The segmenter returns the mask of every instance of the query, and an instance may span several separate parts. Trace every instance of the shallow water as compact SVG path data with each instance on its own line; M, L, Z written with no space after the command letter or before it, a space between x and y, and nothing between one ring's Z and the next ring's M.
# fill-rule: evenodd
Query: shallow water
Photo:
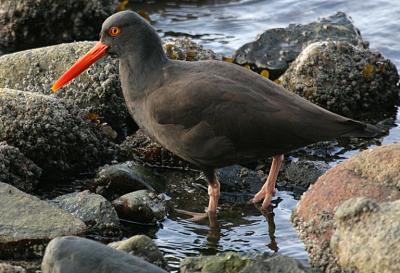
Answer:
M400 48L397 44L400 40L400 32L396 31L400 25L400 1L380 0L338 0L332 1L310 0L305 1L291 0L242 0L238 1L218 0L206 1L160 1L148 1L144 4L130 2L130 8L136 11L143 10L149 14L155 28L164 36L188 36L219 53L230 55L241 45L252 40L265 29L276 27L284 27L291 23L308 23L320 16L329 16L338 11L343 11L350 15L366 40L370 42L370 47L378 49L400 67ZM207 223L193 223L176 216L172 216L162 223L162 227L150 230L140 229L151 234L173 268L177 268L179 260L187 256L194 256L200 254L213 254L229 250L248 253L259 252L277 252L297 258L304 264L308 263L307 253L290 222L291 212L296 205L298 197L294 193L280 189L274 202L273 214L265 216L253 207L241 206L232 209L235 213L231 215L219 215L219 228L209 228ZM322 158L332 166L368 147L400 141L400 118L400 114L390 116L391 128L388 135L383 138L358 145L348 145L338 144L328 151L330 157ZM132 234L140 227L130 226Z

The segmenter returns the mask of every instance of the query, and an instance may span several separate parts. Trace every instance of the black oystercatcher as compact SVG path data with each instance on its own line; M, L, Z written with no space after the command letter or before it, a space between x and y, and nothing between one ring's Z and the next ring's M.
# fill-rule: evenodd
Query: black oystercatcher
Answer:
M288 91L267 79L240 66L220 61L204 61L192 62L169 60L163 50L161 40L154 29L143 18L131 11L123 11L110 16L102 25L101 38L94 48L79 60L53 85L52 90L56 91L83 71L93 63L107 53L120 58L119 67L123 93L130 112L137 124L146 131L148 135L173 153L197 166L204 171L209 183L209 199L208 214L216 214L220 190L220 186L215 175L215 169L233 164L250 162L272 156L273 160L269 175L263 187L254 197L253 202L259 202L263 200L262 207L267 208L275 191L275 183L283 158L283 154L294 149L319 141L333 139L337 137L372 137L382 132L378 128L330 112Z

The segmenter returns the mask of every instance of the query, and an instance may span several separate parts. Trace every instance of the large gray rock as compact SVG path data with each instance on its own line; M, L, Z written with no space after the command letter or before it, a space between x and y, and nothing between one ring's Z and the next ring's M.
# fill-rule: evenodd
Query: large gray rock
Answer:
M26 192L30 192L38 185L39 181L42 171L36 164L22 154L19 149L9 145L5 142L0 142L0 180L8 183Z
M52 200L51 203L68 212L80 219L87 225L91 232L111 235L115 233L119 234L119 219L117 214L111 203L102 196L97 194L91 193L87 190L86 191L62 195Z
M273 273L307 273L318 272L314 270L303 266L298 262L290 257L278 255L257 255L253 257L238 254L229 251L228 253L220 254L213 256L205 256L185 258L181 263L181 273L266 273L264 272Z
M51 86L65 71L69 67L77 60L94 46L95 42L77 42L29 50L6 55L0 57L0 87L4 87L49 95ZM95 63L86 72L81 74L78 78L72 81L61 90L56 93L57 97L68 101L68 103L76 106L82 110L87 118L108 122L115 129L124 126L126 119L129 115L123 99L119 80L118 61L109 57L103 60Z
M153 223L159 220L163 220L167 214L167 210L166 201L164 195L162 194L157 195L157 194L148 190L139 190L134 192L126 194L113 201L112 203L121 218L134 221L145 223Z
M74 107L65 104L53 97L27 92L0 88L0 141L5 140L8 144L18 148L24 154L29 156L37 165L43 169L43 177L59 179L65 174L92 169L101 164L114 159L117 147L105 139L104 135L96 126L81 118L78 110Z
M185 37L181 37L175 38L168 38L164 39L164 48L167 55L170 59L191 61L206 60L210 60L220 58L212 50L206 49L201 45L193 41L189 38Z
M25 258L43 254L45 244L52 239L59 236L70 235L79 235L86 233L86 226L81 220L62 210L51 205L44 201L23 192L7 184L0 182L0 256L3 258Z
M118 0L75 0L62 1L41 0L0 0L0 50L7 52L70 41L80 40L97 39L103 21L114 12L118 4Z
M336 256L339 264L345 269L360 273L372 273L376 272L389 273L400 272L400 259L399 255L400 251L400 201L389 202L378 204L371 199L363 198L356 198L345 201L338 209L335 214L335 222L336 230L330 241L330 245L333 252Z
M123 251L120 251L108 246L103 245L100 243L86 239L77 237L63 237L55 239L50 242L46 249L45 255L42 262L42 272L45 273L95 273L167 273L166 271L151 264L142 259L129 254Z
M237 64L253 64L260 69L268 69L274 74L280 74L286 70L291 62L295 60L302 50L308 45L314 42L327 40L346 41L356 46L365 47L359 31L353 24L352 20L344 12L339 12L331 16L325 18L321 18L316 21L306 25L300 25L292 24L285 28L268 29L258 37L256 41L245 44L236 51L234 57Z
M319 42L311 44L306 48L302 52L280 79L284 87L327 109L337 113L352 117L356 117L366 113L372 113L393 108L397 103L400 90L398 85L399 77L396 67L390 60L386 59L378 52L360 48L353 45L347 42Z
M113 199L124 194L138 190L145 189L152 190L156 189L160 191L164 190L166 182L164 181L163 177L159 175L152 170L143 166L137 162L131 161L112 165L107 165L100 168L94 181L91 186L95 192L107 197L109 199Z
M162 268L167 269L167 263L163 257L162 253L152 239L145 235L136 235L128 239L111 243L108 245L118 250L121 250L142 258L151 263Z

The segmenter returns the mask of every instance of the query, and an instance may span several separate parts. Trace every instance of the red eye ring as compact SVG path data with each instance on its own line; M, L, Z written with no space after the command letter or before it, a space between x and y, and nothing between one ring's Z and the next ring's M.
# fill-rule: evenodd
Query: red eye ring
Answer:
M113 37L114 37L120 34L121 30L119 27L112 27L108 30L108 34Z

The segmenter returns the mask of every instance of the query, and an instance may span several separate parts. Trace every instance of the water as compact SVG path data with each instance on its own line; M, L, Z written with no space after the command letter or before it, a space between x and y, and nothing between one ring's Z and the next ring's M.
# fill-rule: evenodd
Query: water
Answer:
M231 56L236 48L252 40L267 28L284 27L291 23L308 23L322 16L329 16L341 10L350 15L366 40L370 42L370 47L378 49L400 68L400 48L397 44L400 40L400 1L386 0L338 0L332 1L310 0L305 1L293 0L218 0L188 1L142 1L147 3L130 3L129 8L136 11L142 10L148 13L154 26L162 36L187 36L218 53ZM218 227L210 228L206 223L194 223L175 215L170 216L161 226L150 232L157 244L164 253L172 268L177 269L180 260L187 256L195 256L199 254L213 254L230 250L244 253L265 252L277 252L291 256L306 264L308 263L307 253L290 222L290 216L298 201L298 195L280 188L274 201L273 212L263 215L255 207L247 206L231 207L225 206L218 218ZM400 122L400 113L391 117L392 127L387 136L381 139L367 142L363 144L347 145L337 144L330 152L329 158L323 158L332 166L368 147L400 141L400 127L396 127ZM138 227L129 227L136 231Z

